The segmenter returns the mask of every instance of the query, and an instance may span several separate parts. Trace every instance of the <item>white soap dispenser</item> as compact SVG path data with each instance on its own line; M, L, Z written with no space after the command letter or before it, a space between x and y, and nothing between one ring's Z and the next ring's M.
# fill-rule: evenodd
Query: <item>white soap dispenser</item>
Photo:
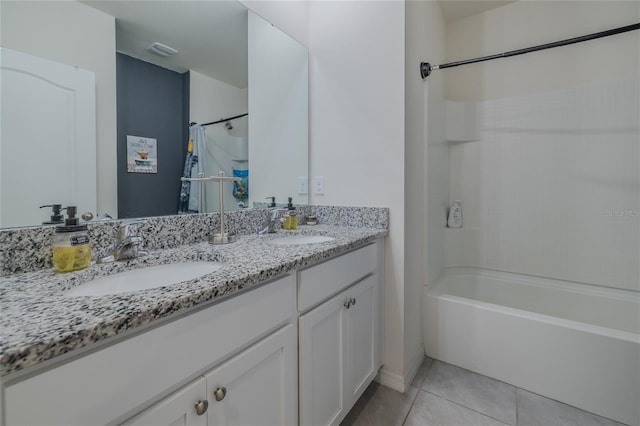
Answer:
M448 220L447 224L449 228L462 228L462 208L460 200L455 200L452 205L449 211Z

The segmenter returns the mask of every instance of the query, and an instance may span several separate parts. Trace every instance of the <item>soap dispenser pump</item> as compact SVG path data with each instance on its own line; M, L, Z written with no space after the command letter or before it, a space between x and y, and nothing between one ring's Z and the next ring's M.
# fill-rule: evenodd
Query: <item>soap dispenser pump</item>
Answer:
M292 205L292 197L288 197L287 211L284 215L285 220L283 224L283 228L287 230L293 230L297 229L297 222L298 224L296 208Z
M59 272L66 272L83 269L88 266L91 258L91 248L87 224L79 224L79 218L76 217L77 211L76 206L69 206L65 208L67 212L67 217L64 224L56 227L53 242L53 257L52 262L55 269Z
M43 225L59 224L64 223L64 216L61 214L62 206L61 204L54 204L50 205L46 205L40 206L41 209L47 207L51 207L52 209L52 214L50 217L50 221L42 222Z

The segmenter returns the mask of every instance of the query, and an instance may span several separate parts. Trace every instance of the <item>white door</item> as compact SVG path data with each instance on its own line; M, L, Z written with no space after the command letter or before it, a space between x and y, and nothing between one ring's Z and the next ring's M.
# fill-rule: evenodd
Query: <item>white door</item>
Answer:
M341 293L333 298L303 315L299 318L300 396L300 424L308 426L315 426L337 424L344 416L345 409L343 392L344 386L344 375L346 371L344 363L345 338L343 325L347 299L345 293Z
M377 311L376 294L377 275L372 275L367 278L347 291L351 303L346 312L345 320L346 354L347 358L345 364L347 369L345 390L348 407L352 406L362 394L377 372L375 350L377 341L376 332Z
M1 131L0 142L0 227L35 225L49 219L51 209L40 210L39 206L48 204L77 205L79 213L87 211L96 212L96 148L95 105L95 77L93 72L62 64L4 48L0 48Z
M131 420L123 424L128 426L207 426L207 419L206 410L208 403L206 400L206 381L204 377L201 378L170 395Z
M208 413L208 425L236 425L251 426L292 425L297 423L297 333L294 325L289 325L250 347L205 375L210 403Z

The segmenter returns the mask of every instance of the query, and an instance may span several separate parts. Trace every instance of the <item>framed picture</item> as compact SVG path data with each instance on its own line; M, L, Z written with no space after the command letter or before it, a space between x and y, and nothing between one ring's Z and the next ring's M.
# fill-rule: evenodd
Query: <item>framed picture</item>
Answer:
M153 138L148 138L144 137L127 135L127 171L130 173L157 173L157 140Z

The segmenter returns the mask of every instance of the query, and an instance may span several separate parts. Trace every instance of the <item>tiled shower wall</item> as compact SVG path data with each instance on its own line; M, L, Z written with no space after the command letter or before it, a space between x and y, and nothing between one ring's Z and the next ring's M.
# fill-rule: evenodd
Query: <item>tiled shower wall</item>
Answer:
M445 260L447 266L473 266L640 291L640 85L638 79L589 85L537 94L477 102L479 141L451 144L450 200L462 199L464 229L446 229Z

